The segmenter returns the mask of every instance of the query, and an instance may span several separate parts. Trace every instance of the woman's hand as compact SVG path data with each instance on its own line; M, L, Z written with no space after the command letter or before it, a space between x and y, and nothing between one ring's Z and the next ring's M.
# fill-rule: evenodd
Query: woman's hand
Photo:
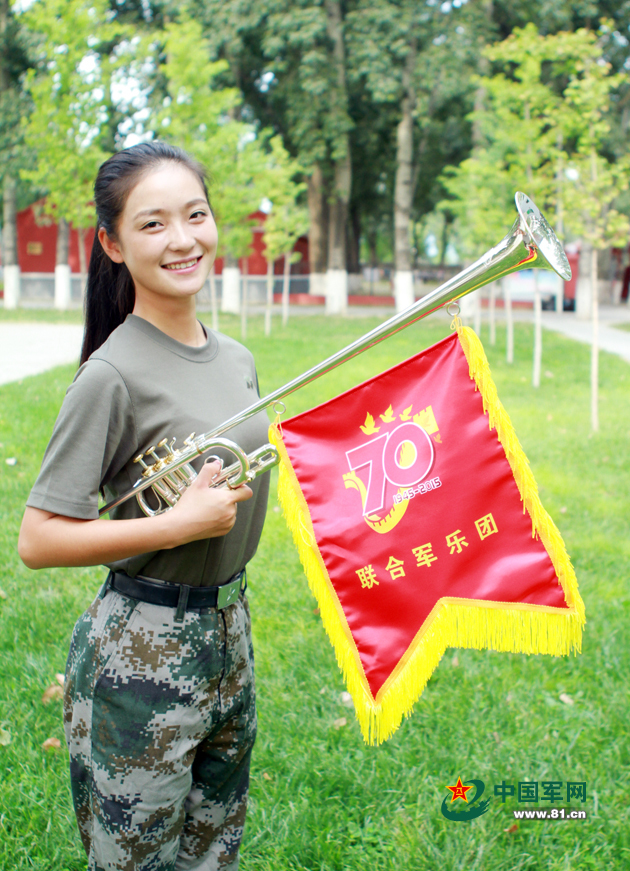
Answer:
M196 480L184 493L174 508L168 512L173 534L180 538L176 544L184 544L196 540L222 536L228 533L235 523L238 503L247 500L253 496L252 490L245 484L233 490L227 487L213 488L211 483L221 470L221 464L216 461L204 464Z
M27 507L23 518L17 549L25 565L32 569L59 566L87 566L111 563L143 553L172 548L197 540L227 535L235 523L238 503L252 497L252 490L245 484L231 491L228 487L211 488L212 480L220 470L220 463L204 464L197 478L183 495L175 507L155 517L113 521L103 518L95 520L83 520L55 514L39 509Z

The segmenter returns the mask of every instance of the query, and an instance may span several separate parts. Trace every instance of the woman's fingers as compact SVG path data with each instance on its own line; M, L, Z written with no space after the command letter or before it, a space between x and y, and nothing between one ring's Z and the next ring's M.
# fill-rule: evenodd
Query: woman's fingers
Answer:
M222 464L217 459L216 461L204 463L197 477L196 481L202 486L212 486L212 480L221 472Z
M207 538L222 536L230 532L236 520L238 503L250 499L253 495L251 488L244 484L232 490L228 486L213 487L213 482L222 469L221 462L216 461L204 464L194 482L182 496L173 511L181 530L181 543Z
M200 486L212 487L213 481L221 471L222 465L218 460L211 462L206 462L198 475L197 480ZM246 485L240 485L235 488L224 487L219 488L233 494L233 502L245 501L253 496L253 491Z
M228 488L228 492L232 493L235 502L239 502L248 500L253 496L253 492L249 486L243 484L233 489Z

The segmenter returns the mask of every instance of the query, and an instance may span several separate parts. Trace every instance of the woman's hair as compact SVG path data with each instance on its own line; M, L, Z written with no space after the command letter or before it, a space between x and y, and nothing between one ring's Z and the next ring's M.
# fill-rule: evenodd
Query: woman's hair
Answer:
M113 262L105 252L98 237L98 230L102 227L110 238L116 238L119 221L130 192L145 173L167 162L178 163L188 168L198 177L207 198L206 175L202 166L181 149L160 141L139 144L116 153L101 165L94 186L94 199L97 216L97 226L89 264L85 300L85 324L80 363L84 363L95 350L99 348L132 311L135 303L135 290L133 280L126 265Z

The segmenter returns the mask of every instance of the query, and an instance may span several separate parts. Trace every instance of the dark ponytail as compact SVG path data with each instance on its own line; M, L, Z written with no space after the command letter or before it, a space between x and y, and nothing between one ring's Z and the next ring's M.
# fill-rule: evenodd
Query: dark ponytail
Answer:
M99 229L103 228L110 238L115 239L120 218L130 192L145 173L167 162L174 162L185 166L197 176L208 198L204 168L182 150L163 142L158 141L138 144L115 154L101 165L94 185L94 199L97 216L97 226L89 264L85 300L85 327L80 363L84 363L95 350L99 348L132 311L135 303L135 290L133 280L126 265L113 262L105 252L98 237Z

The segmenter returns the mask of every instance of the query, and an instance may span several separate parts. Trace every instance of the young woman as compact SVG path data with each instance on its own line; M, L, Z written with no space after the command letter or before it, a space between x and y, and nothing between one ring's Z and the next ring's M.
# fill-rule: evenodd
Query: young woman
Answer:
M19 540L19 553L28 567L105 565L111 570L97 598L76 624L67 665L64 713L74 806L90 869L149 871L236 869L246 809L250 757L256 730L253 658L244 569L256 550L265 515L268 483L265 476L235 490L210 487L220 464L195 462L200 475L172 510L154 517L143 517L135 499L124 502L109 519L98 519L99 490L109 497L127 491L143 470L136 456L165 437L181 442L192 432L206 432L256 400L256 374L251 354L235 341L204 328L195 315L195 297L205 281L216 255L217 234L202 170L186 153L162 143L140 144L112 156L100 169L94 186L98 228L90 262L86 300L86 322L80 369L68 390L26 508ZM248 453L267 441L267 418L263 412L229 433ZM221 608L228 583L234 604Z

